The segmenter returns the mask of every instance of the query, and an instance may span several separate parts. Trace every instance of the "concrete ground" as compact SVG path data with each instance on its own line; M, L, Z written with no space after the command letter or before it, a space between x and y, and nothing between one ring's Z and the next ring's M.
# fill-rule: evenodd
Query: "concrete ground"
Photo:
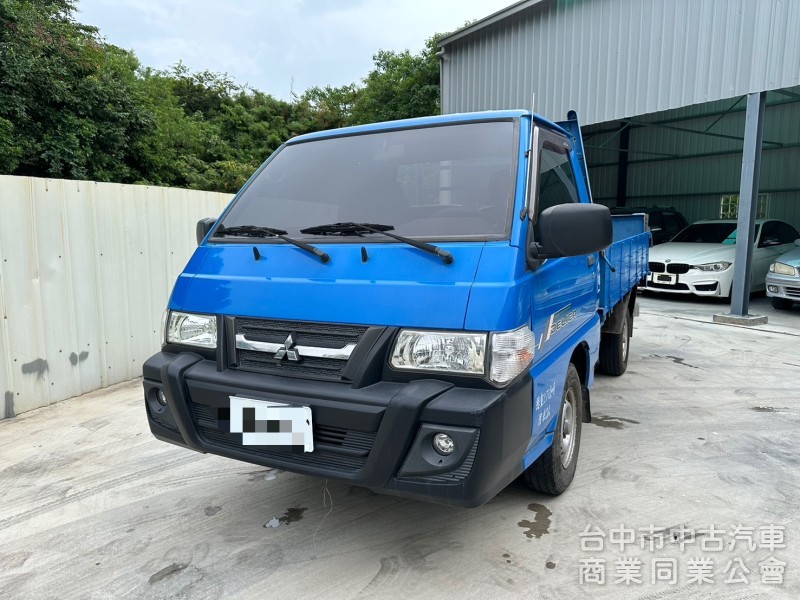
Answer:
M800 597L800 390L800 310L775 315L764 298L755 300L754 312L768 313L770 324L752 329L710 323L711 315L727 308L720 304L646 297L635 329L628 372L621 378L598 377L592 396L594 424L584 425L577 476L570 489L558 498L535 494L516 482L480 509L455 509L379 495L360 489L194 453L155 441L147 428L138 380L0 422L0 598L20 598L517 598L755 599ZM709 559L713 583L690 583L692 574L702 572L701 557ZM677 582L653 582L653 560L675 558L656 572L668 579L674 567ZM783 583L763 583L760 564L772 557L763 574L777 578L783 568ZM605 583L592 583L591 574L597 576L604 566ZM627 586L620 578L627 570L634 578ZM738 524L740 539L730 535Z

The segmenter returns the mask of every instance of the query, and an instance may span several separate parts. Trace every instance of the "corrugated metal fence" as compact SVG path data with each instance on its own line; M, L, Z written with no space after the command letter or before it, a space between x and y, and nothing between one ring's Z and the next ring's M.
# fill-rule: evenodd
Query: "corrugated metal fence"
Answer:
M0 176L0 390L4 400L0 410L0 419L139 376L143 361L159 347L161 317L174 281L195 248L195 224L198 219L219 214L232 197L226 194L147 186Z

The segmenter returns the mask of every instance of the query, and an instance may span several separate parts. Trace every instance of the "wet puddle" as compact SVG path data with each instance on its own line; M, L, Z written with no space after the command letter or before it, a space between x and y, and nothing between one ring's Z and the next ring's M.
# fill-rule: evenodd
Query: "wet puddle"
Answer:
M590 424L596 425L602 427L617 429L623 429L628 424L640 424L640 422L632 419L599 415L593 415Z
M277 528L282 525L287 525L298 521L302 519L303 515L307 508L301 507L293 507L287 509L281 517L274 517L264 524L264 528Z
M699 367L686 363L684 358L669 355L665 356L658 355L656 354L652 354L651 357L654 358L667 359L672 361L673 363L695 369L699 369Z
M536 503L532 503L528 505L528 510L532 511L535 515L533 521L529 520L521 520L518 524L519 528L528 529L524 533L527 538L531 539L536 538L540 538L544 535L549 533L549 528L551 524L551 520L552 512L544 505Z

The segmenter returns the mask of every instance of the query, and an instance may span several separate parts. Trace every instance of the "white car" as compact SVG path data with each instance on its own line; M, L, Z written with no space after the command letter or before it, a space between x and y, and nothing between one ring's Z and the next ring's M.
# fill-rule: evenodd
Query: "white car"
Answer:
M767 296L771 298L771 302L774 308L782 310L789 310L795 302L800 303L800 248L795 248L777 258L770 266L765 282L767 290ZM800 239L796 239L795 245L800 247Z
M730 298L734 271L733 266L737 233L737 220L705 220L690 225L677 234L671 241L651 248L650 255L650 273L645 281L647 291ZM765 277L770 266L777 257L789 250L800 235L794 227L782 221L767 219L756 220L751 283L751 292L765 289Z

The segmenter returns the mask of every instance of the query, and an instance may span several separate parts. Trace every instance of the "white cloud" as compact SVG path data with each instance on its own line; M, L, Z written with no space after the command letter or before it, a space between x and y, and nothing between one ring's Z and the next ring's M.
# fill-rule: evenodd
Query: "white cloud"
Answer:
M312 0L233 0L225 3L214 0L81 0L79 20L98 27L109 42L134 50L144 65L165 69L181 60L192 69L226 72L241 84L246 83L282 98L288 98L292 79L296 93L312 86L340 85L360 81L372 67L372 57L379 49L420 51L426 39L435 33L456 30L466 21L484 17L510 4L510 0Z

